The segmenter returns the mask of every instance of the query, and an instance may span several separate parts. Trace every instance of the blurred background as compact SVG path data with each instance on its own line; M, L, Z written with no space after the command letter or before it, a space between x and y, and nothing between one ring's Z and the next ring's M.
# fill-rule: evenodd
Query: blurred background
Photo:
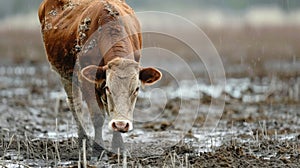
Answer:
M226 71L227 75L238 76L249 76L266 75L270 72L282 75L292 75L299 74L300 40L300 0L208 0L166 0L162 1L158 0L127 0L127 2L137 12L150 10L155 11L161 11L174 13L182 16L192 21L206 33L216 48L222 58ZM41 0L0 0L0 48L1 64L22 64L45 63L46 60L40 33L37 12ZM189 55L188 51L182 55ZM152 23L156 23L154 19Z
M150 40L145 35L144 46L151 45L162 49L149 54L143 50L142 66L145 62L152 66L159 64L166 65L162 80L153 86L156 90L142 89L136 107L135 119L139 121L151 121L150 123L136 122L134 131L127 136L133 156L138 156L137 165L141 163L152 164L161 162L165 167L167 159L178 160L182 166L187 155L193 163L199 158L203 158L196 167L209 163L213 165L230 165L229 162L238 162L236 167L241 165L258 167L267 161L279 167L299 167L300 134L300 0L125 0L136 12L151 11L158 11L174 13L192 21L206 34L220 55L226 74L226 87L221 89L208 77L206 68L193 51L177 41L159 38ZM58 75L52 72L46 58L37 13L41 0L0 0L0 142L1 146L0 151L0 165L6 165L3 160L17 159L17 163L23 163L21 167L54 167L54 162L61 161L55 150L60 150L62 160L75 159L78 155L77 150L73 150L73 140L76 134L76 126L65 100L66 96L62 88ZM164 22L162 17L140 18L143 24L164 28L168 31L181 31L188 32L187 38L191 39L200 50L210 48L198 42L199 37L190 32L185 26L173 21ZM190 148L173 146L171 151L167 147L169 140L177 141L191 122L195 125L187 134L187 141L181 141L192 145L197 153L189 154ZM207 122L216 123L214 119L220 118L213 112L226 102L218 128L213 131L205 132L199 129ZM182 62L166 58L174 53L178 54L190 67L185 68ZM197 81L186 79L191 66ZM224 150L218 150L217 154L199 152L216 150L221 145ZM173 149L180 152L179 159L173 159ZM219 66L215 65L211 67L214 77ZM56 141L66 137L72 139L67 141ZM282 164L296 163L291 166ZM161 153L165 149L170 152ZM168 48L171 52L162 50ZM142 159L147 156L152 159ZM14 167L9 163L7 167ZM156 158L162 161L151 160ZM61 167L67 166L68 162ZM227 142L227 146L222 145ZM25 165L32 162L29 166Z

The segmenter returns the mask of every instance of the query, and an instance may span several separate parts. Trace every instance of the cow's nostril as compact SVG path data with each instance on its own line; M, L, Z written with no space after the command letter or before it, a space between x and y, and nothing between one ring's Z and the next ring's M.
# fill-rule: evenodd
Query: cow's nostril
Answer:
M113 131L117 131L122 132L122 133L127 132L131 130L130 127L130 121L126 121L120 120L122 121L115 121L117 120L111 122L111 127Z
M117 127L115 122L113 122L112 125L113 130L117 130Z
M129 123L127 122L125 128L127 132L129 128Z

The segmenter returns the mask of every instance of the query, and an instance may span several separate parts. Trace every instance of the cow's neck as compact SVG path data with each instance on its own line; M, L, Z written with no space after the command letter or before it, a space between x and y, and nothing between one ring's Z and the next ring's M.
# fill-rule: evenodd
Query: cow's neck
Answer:
M133 49L132 45L128 37L124 39L115 43L107 52L104 56L103 60L105 65L110 61L116 58L122 58L134 60L134 56Z
M116 58L122 58L134 60L133 44L127 31L125 22L128 22L132 20L127 21L125 20L131 17L124 17L122 14L122 10L119 9L117 5L108 1L103 1L104 5L105 4L103 9L105 14L100 17L101 30L100 45L101 55L103 55L103 62L105 65L110 61Z

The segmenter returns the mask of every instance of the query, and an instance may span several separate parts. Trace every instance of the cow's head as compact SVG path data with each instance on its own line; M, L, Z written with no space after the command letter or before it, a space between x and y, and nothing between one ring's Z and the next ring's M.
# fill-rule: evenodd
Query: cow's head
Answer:
M110 117L109 127L114 131L127 132L133 129L133 123L132 125L133 116L133 112L137 98L139 90L141 85L151 85L160 80L161 76L161 72L154 68L141 68L137 62L128 59L116 58L108 63L106 66L101 67L93 65L88 66L81 70L81 75L88 81L96 84L97 93L106 111Z

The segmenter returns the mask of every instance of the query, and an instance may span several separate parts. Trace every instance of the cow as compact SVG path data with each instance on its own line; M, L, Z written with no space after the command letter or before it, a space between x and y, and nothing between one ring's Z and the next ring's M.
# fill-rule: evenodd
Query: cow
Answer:
M119 149L124 149L123 139L121 133L125 133L133 130L133 113L139 90L139 88L145 85L152 85L161 79L162 74L158 69L151 67L143 68L140 63L142 40L141 26L132 8L129 7L124 0L44 0L41 4L38 12L45 51L49 62L52 69L58 73L67 96L67 101L77 125L78 131L78 139L81 146L81 140L89 138L80 120L82 101L86 102L93 126L95 131L94 146L103 145L102 132L102 128L105 118L109 118L108 127L113 130L112 147L114 150Z

